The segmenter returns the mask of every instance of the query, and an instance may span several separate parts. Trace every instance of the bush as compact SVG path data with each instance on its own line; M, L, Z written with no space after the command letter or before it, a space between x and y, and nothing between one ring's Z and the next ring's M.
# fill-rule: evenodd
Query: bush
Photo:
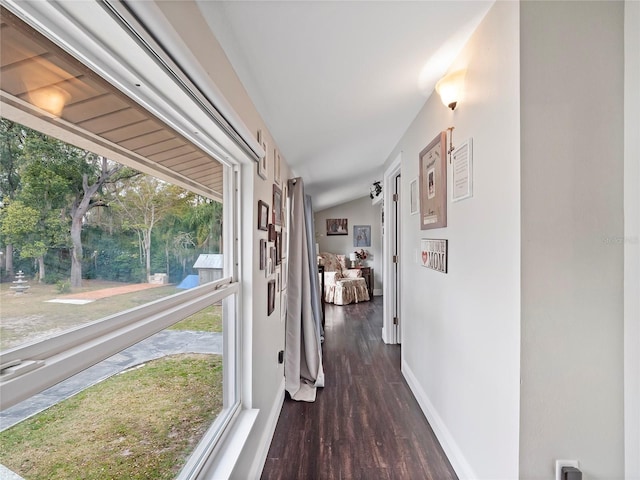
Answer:
M69 281L63 280L58 280L56 283L56 288L58 293L70 293L71 291L71 286Z

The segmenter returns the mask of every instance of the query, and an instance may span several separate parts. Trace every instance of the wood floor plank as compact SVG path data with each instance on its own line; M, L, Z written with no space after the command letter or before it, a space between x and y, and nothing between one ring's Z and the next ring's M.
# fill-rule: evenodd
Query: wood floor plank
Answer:
M382 319L382 297L374 297L374 301L344 306L326 305L325 340L323 347L323 363L325 371L325 387L319 389L315 403L295 402L287 398L283 406L261 478L265 480L344 480L348 479L385 480L423 479L428 480L457 480L456 475L400 371L400 346L384 344L381 339Z

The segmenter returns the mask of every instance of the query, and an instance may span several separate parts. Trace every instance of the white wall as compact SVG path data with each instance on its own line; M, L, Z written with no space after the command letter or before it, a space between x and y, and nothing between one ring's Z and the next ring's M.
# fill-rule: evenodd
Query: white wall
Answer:
M625 6L625 185L624 247L625 269L625 348L625 479L640 479L640 286L640 134L640 87L640 47L640 2L633 0L626 0Z
M527 480L552 476L556 458L578 459L586 479L622 479L624 470L623 389L623 152L624 6L623 2L530 2L521 3L522 252L522 359L520 477Z
M518 27L519 3L498 1L490 10L451 69L467 68L466 93L455 112L446 109L435 94L430 98L388 159L387 166L402 150L402 204L409 205L409 182L418 175L419 152L442 130L455 125L454 145L473 136L474 197L457 203L448 202L448 227L434 230L419 230L419 217L402 208L402 296L403 326L402 353L403 371L445 449L460 478L513 479L518 477L520 325L520 215L519 40ZM418 265L414 256L422 238L445 238L449 240L449 274L441 274Z
M373 206L370 197L366 196L331 208L316 212L314 215L316 238L320 251L346 255L362 248L373 255L364 262L374 269L374 295L382 295L382 243L381 220L381 202ZM371 225L371 247L354 247L353 229L353 225ZM335 218L348 218L349 235L326 236L326 220Z

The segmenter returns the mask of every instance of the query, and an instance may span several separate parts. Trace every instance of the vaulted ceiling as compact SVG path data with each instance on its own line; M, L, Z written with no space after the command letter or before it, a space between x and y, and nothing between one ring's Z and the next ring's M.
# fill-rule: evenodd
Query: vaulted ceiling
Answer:
M302 176L317 210L367 195L372 182L382 178L383 164L446 70L493 3L481 0L462 1L211 1L197 1L200 9L231 62L287 161L297 175Z
M494 0L352 1L236 1L180 0L198 7L189 9L216 36L295 176L303 177L307 191L312 197L316 211L367 195L373 182L381 179L384 163L451 63L492 4ZM87 68L77 64L57 46L31 37L17 19L9 21L5 11L2 20L2 100L4 113L27 108L34 103L34 93L60 88L69 94L62 116L39 114L42 120L73 128L75 133L100 142L111 152L160 165L167 177L192 185L215 198L220 198L221 168L217 161L145 112ZM207 55L206 48L183 61L203 62L197 55ZM38 85L24 85L20 78L37 77ZM108 0L112 3L143 5L140 1ZM187 9L173 8L174 15L184 15Z

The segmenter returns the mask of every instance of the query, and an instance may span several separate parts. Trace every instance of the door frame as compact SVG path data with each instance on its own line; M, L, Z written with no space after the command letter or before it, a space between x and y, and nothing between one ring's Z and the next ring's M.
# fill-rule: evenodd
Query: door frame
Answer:
M398 256L400 255L401 237L401 229L400 225L401 215L396 216L396 212L400 212L399 206L402 197L398 194L397 209L393 201L393 197L396 187L396 179L401 173L402 153L401 151L384 172L383 179L383 216L384 220L383 227L383 317L382 340L387 344L401 344L400 325L400 310L401 288L400 261L397 262L397 269L393 261L393 238L396 239ZM398 316L398 324L394 325L394 316ZM398 308L397 314L395 310L396 304Z

